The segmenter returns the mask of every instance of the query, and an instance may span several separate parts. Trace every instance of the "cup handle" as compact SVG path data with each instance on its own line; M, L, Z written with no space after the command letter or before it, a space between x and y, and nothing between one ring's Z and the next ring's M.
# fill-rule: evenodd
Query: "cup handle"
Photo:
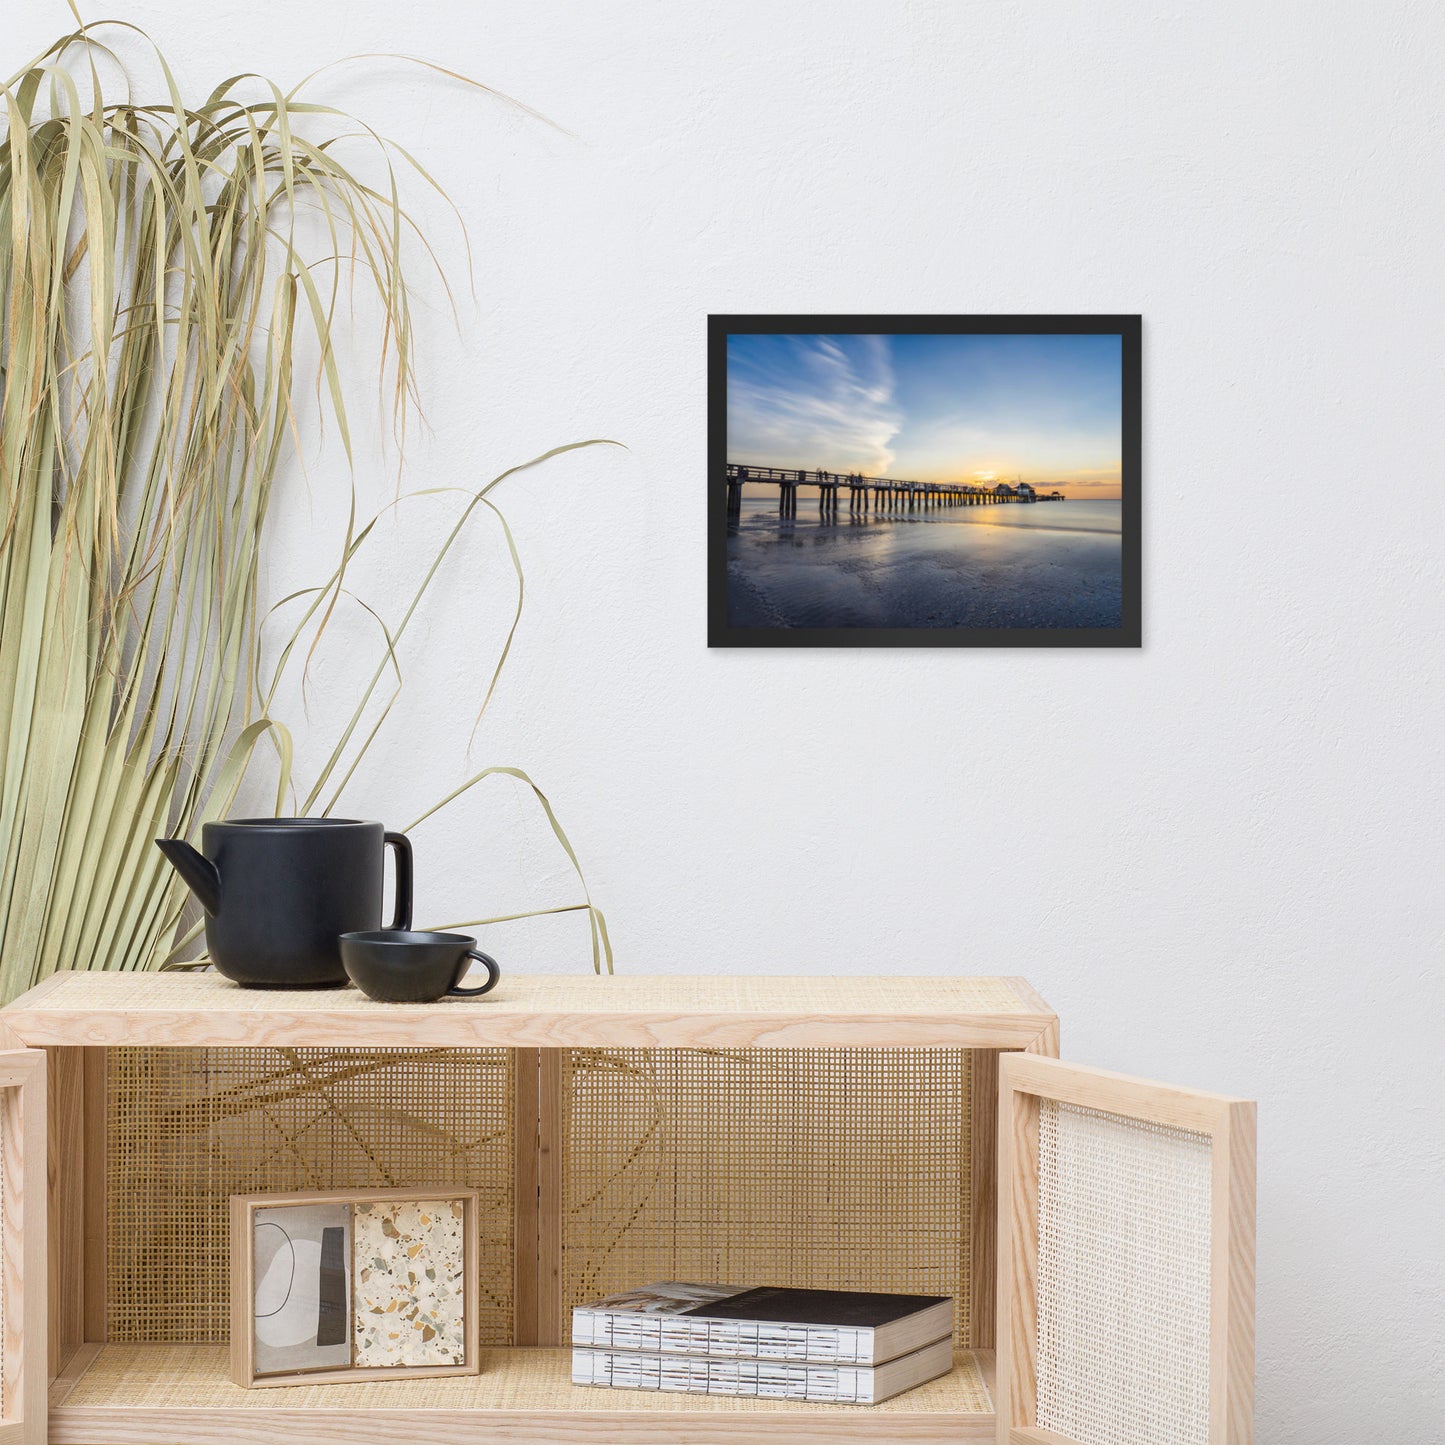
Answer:
M463 997L476 997L488 992L499 982L500 970L498 963L488 955L477 950L469 950L465 958L478 960L485 965L489 975L487 982L480 986L471 988L463 988L454 983L448 990L448 994Z

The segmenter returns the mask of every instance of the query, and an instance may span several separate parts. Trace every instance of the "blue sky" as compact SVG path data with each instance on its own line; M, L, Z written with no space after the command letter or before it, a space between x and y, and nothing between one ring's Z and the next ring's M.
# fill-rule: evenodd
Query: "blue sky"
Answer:
M1119 336L855 335L735 335L728 337L728 461L853 471L908 480L967 481L1014 477L1099 498L1120 495L1121 342Z

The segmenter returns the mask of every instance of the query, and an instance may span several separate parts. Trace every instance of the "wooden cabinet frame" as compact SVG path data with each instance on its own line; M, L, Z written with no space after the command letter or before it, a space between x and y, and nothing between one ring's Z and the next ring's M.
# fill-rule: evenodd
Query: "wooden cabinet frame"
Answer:
M0 1415L0 1445L39 1445L46 1440L47 1352L47 1152L45 1055L34 1049L0 1051L0 1246Z

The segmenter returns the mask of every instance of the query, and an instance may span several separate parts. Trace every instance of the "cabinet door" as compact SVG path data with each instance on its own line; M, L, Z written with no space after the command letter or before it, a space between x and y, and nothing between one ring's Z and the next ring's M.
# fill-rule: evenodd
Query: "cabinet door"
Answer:
M1255 1107L1251 1102L1174 1088L1031 1055L1007 1054L1001 1058L999 1104L998 1445L1249 1445L1253 1438Z
M46 1237L47 1193L47 1145L45 1107L45 1054L39 1050L0 1051L0 1445L44 1445L46 1438L48 1259Z

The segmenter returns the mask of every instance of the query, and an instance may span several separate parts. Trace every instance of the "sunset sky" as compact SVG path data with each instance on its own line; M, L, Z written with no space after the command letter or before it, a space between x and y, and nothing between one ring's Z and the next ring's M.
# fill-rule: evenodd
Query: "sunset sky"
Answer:
M739 463L861 472L906 480L964 482L1022 478L1035 486L1064 489L1074 496L1106 499L1120 496L1121 339L1117 336L1085 335L1017 336L901 335L733 335L728 338L728 460Z

